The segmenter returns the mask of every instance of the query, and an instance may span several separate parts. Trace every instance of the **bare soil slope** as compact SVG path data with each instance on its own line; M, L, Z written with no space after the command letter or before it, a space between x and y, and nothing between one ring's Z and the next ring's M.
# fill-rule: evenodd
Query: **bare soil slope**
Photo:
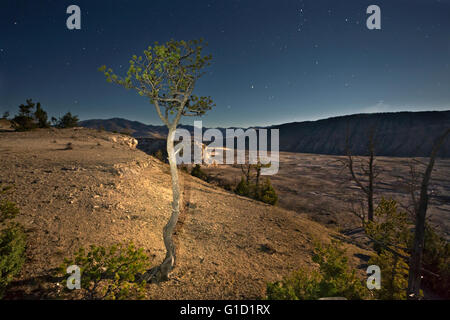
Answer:
M0 132L0 184L15 186L7 197L18 204L22 212L17 220L26 227L28 235L27 262L19 279L12 285L9 298L51 298L56 284L48 281L48 277L64 258L79 248L92 244L105 245L130 240L143 247L153 256L155 264L160 263L165 253L161 233L170 213L171 190L169 173L166 165L134 148L130 137L87 129L77 128L58 130L53 129L28 132ZM257 298L265 296L265 282L276 280L300 267L314 268L310 258L314 239L324 241L340 236L315 222L308 220L305 215L270 206L238 196L182 173L185 207L176 236L178 259L171 281L158 285L148 285L148 297L152 299L226 299ZM356 267L364 262L356 257L369 252L346 243L352 266Z

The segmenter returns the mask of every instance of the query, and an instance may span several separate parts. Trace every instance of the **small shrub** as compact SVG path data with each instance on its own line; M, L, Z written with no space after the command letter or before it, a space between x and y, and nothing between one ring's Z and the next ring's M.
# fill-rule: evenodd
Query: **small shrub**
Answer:
M245 178L242 176L240 181L234 190L235 193L239 195L249 197L262 202L272 205L276 205L278 202L278 196L275 190L271 184L270 179L266 179L263 184L257 185L250 182L247 182Z
M259 199L258 200L271 205L276 205L278 202L278 196L269 179L266 179L259 191L258 189L257 191L257 195Z
M403 211L398 210L398 206L396 200L382 198L375 211L375 220L370 222L365 227L365 233L375 241L374 248L377 253L380 253L384 250L382 246L390 246L393 248L408 248L412 242L411 221L407 213Z
M43 110L40 103L38 102L36 106L36 110L34 114L34 117L37 123L37 126L40 128L46 128L50 127L50 122L48 121L48 117L47 112Z
M15 204L15 203L6 200L2 200L1 202L0 200L0 223L3 223L8 220L15 218L19 212L19 210Z
M13 118L13 125L16 130L21 131L25 131L37 128L48 128L50 125L48 118L47 112L43 110L40 103L35 104L31 99L27 99L25 104L19 105L19 114ZM36 105L36 109L33 113L33 111Z
M52 121L55 122L55 126L59 128L72 128L78 126L78 120L79 122L78 116L74 115L73 115L69 112L68 111L65 115L57 120L54 118L53 117Z
M26 236L21 226L17 224L10 224L7 228L1 231L0 236L0 299L2 298L8 285L21 270L25 260L26 240Z
M381 273L381 289L372 291L377 299L386 300L405 300L408 283L408 276L409 268L407 263L400 257L386 250L382 250L378 255L374 255L369 261L369 265L376 265L380 267Z
M25 104L21 104L19 107L19 114L14 117L13 120L13 126L16 130L21 131L25 131L33 129L37 127L37 125L33 118L33 114L32 112L34 108L35 104L35 103L32 102L32 99L27 99Z
M0 200L0 225L1 229L0 234L0 299L2 298L8 285L16 275L20 273L22 267L25 261L26 237L22 227L18 224L10 221L12 219L19 213L19 210L14 203L4 200ZM4 193L7 189L0 188L0 193Z
M374 242L373 246L376 253L369 259L369 264L378 265L381 270L381 289L373 291L376 298L386 300L401 300L406 299L406 293L408 282L408 262L403 257L408 256L409 248L412 242L411 221L407 213L399 210L396 200L382 198L375 211L375 220L367 223L365 227L365 232Z
M191 173L191 175L200 179L205 180L203 181L207 181L209 180L207 175L201 168L199 164L197 164L192 168Z
M143 249L138 249L131 243L127 245L119 244L106 248L99 246L91 246L89 252L82 248L76 253L73 259L65 259L64 263L61 267L61 273L65 276L67 267L71 265L76 265L80 267L81 275L81 288L87 299L105 299L112 300L119 299L144 298L145 288L145 281L141 281L135 277L139 274L143 274L149 267L149 257L144 253Z
M425 236L423 258L423 268L434 273L439 275L439 278L428 273L424 273L422 281L423 287L428 289L445 299L450 299L450 292L449 288L450 280L450 242L438 234L427 224L425 231Z
M304 270L300 270L287 277L282 282L267 283L267 298L271 300L315 300L325 297L344 297L348 299L363 299L369 297L368 290L364 286L361 280L356 277L355 270L350 271L345 251L341 248L339 242L334 241L329 245L316 245L314 250L313 261L319 264L319 270L308 272Z
M244 177L241 177L241 179L234 191L237 194L243 196L249 196L250 194L250 185L245 181Z
M153 156L159 160L163 162L167 162L167 151L160 149L157 150L157 151L153 153Z

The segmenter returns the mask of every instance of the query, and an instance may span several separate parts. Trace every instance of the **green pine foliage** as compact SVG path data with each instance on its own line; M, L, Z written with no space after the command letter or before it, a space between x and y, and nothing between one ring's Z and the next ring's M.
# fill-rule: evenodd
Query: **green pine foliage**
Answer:
M21 104L19 107L19 113L12 119L14 128L19 131L24 131L31 130L37 128L46 128L50 127L50 123L48 120L48 116L46 111L42 108L40 103L34 103L31 99L27 99L25 104ZM33 112L34 108L36 110Z
M315 300L326 297L343 297L354 300L363 299L370 297L368 289L364 286L362 281L356 275L355 270L350 270L345 252L338 241L333 241L328 245L316 245L312 260L319 265L319 269L311 272L304 270L299 270L284 279L280 282L268 283L266 294L268 300Z
M378 265L381 270L381 290L374 290L375 297L384 300L401 300L406 299L406 293L408 282L408 263L407 259L409 248L412 242L411 220L407 213L398 209L398 205L395 200L382 198L375 211L374 221L368 222L365 228L365 232L374 242L374 248L376 253L370 259L369 264Z
M13 280L15 276L19 274L25 261L26 240L26 236L22 227L17 224L11 224L0 232L0 299L2 298L9 283Z
M425 231L425 240L423 258L423 268L439 276L436 276L430 273L424 273L422 281L423 287L429 290L445 299L450 299L450 292L449 288L450 280L450 243L443 237L438 234L427 224Z
M198 164L197 164L192 168L191 173L191 175L200 179L205 180L203 181L208 181L208 175L202 170L200 165Z
M245 180L242 176L240 181L234 190L236 194L247 197L250 196L250 186Z
M67 112L65 115L57 120L55 126L58 128L70 128L77 127L78 125L79 120L78 116L74 115L71 114L71 112Z
M19 113L13 119L13 125L16 130L21 131L25 131L33 129L37 127L37 125L34 119L33 114L33 110L36 104L32 102L32 99L27 99L25 104L21 104L19 107Z
M374 248L376 252L369 261L369 264L374 264L379 266L381 270L381 289L374 292L376 298L388 300L402 300L407 298L406 294L408 283L409 259L412 249L414 221L409 216L406 212L399 210L396 201L382 198L375 211L375 220L367 224L365 228L366 233L374 242ZM424 250L422 264L423 268L429 272L423 272L422 286L444 298L449 298L448 285L450 281L450 244L443 237L439 235L427 224L425 233Z
M19 212L19 210L14 203L2 199L0 202L0 278L0 299L4 296L7 286L20 272L25 260L26 240L26 236L22 227L18 224L11 221ZM0 194L4 194L7 190L0 187Z
M261 190L258 190L257 194L258 196L258 200L271 205L276 205L278 202L278 196L276 192L271 183L269 178L267 178L261 187Z
M73 259L66 259L60 268L60 272L67 277L66 271L68 266L73 265L80 267L81 273L81 289L85 298L91 300L104 299L108 300L139 299L145 298L145 281L141 281L137 276L149 269L149 258L142 248L136 248L134 244L117 244L107 248L91 245L88 251L82 248L75 254ZM66 288L66 279L63 284Z
M274 188L271 183L268 177L263 183L258 185L251 182L247 182L243 176L240 181L234 190L235 193L239 195L249 197L262 202L272 205L276 205L278 202L278 196Z
M368 222L364 229L366 233L374 242L374 248L377 253L380 253L388 247L395 249L402 249L406 251L412 242L412 237L413 235L411 231L412 222L407 213L398 209L398 205L395 200L382 198L374 212L375 218L373 222Z
M46 128L50 127L50 122L49 124L47 112L43 110L40 103L38 102L36 105L36 110L34 113L34 117L38 127L41 128Z
M406 300L406 295L408 283L408 276L409 268L407 262L396 254L386 250L381 250L379 254L373 255L369 261L369 265L376 265L380 267L381 273L381 290L373 290L373 293L377 299L384 300Z

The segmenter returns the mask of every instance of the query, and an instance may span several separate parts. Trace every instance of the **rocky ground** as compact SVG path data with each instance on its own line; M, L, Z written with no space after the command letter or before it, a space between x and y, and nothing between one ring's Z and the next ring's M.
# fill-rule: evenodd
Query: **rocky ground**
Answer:
M8 298L55 298L56 283L50 281L52 271L77 249L91 244L108 245L119 242L130 241L145 249L153 258L154 265L160 263L165 253L162 238L162 229L169 216L171 196L170 177L167 165L136 149L134 139L123 135L96 131L91 129L74 128L70 129L43 129L30 132L0 132L0 184L14 187L6 198L17 203L21 212L17 219L25 228L28 235L27 261L19 278L13 284L8 293ZM178 261L170 282L148 285L148 299L252 299L264 297L266 282L276 280L301 267L314 268L311 257L314 240L327 241L340 235L316 222L309 220L305 214L263 204L234 194L182 173L181 176L184 200L188 205L181 215L176 237ZM346 243L351 265L356 268L361 267L368 251Z

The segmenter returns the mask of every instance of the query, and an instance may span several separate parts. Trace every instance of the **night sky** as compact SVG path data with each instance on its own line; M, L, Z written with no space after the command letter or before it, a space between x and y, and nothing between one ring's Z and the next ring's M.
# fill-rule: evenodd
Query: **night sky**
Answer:
M410 110L450 110L450 0L327 1L323 0L298 1L278 0L182 0L78 1L0 0L0 112L8 110L13 114L27 98L39 101L50 116L60 116L69 110L83 119L121 117L150 124L161 124L148 100L119 86L108 83L97 69L104 64L123 74L128 70L128 62L133 54L139 54L155 41L186 40L204 37L209 43L208 52L213 55L213 64L197 86L196 94L211 96L217 105L203 120L205 126L239 126L264 125L316 119L353 113ZM68 30L66 26L66 9L71 3L81 7L81 30ZM381 30L368 30L366 26L366 8L374 3L381 8ZM189 117L184 123L191 123L194 119Z

